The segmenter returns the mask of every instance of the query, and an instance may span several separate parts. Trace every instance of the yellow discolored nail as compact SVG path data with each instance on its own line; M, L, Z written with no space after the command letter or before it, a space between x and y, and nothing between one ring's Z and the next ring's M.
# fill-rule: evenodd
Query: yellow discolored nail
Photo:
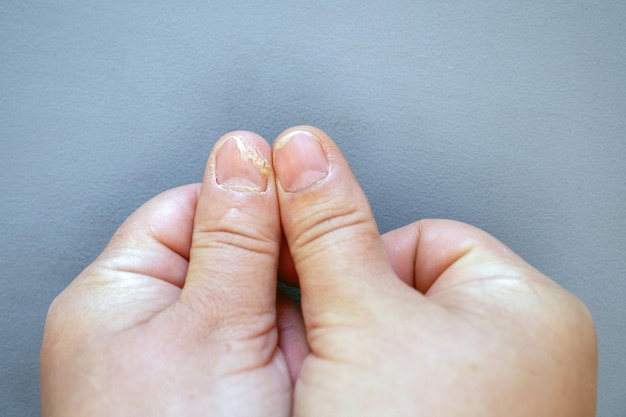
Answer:
M247 191L262 192L267 189L270 170L269 164L266 159L258 149L252 144L243 138L236 136L231 136L221 144L216 156L215 167L215 174L217 184L223 187L237 191Z

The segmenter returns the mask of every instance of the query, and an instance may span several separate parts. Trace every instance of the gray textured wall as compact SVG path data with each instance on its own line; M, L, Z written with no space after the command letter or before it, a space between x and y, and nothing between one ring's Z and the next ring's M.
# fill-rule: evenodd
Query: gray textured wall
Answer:
M470 222L491 232L587 303L596 318L600 344L599 416L626 416L626 301L626 161L626 3L622 1L476 2L439 1L321 2L281 1L225 3L194 0L183 2L160 1L24 0L0 4L0 255L0 416L38 415L38 350L47 304L101 250L118 225L141 203L164 189L199 180L212 143L225 131L242 128L256 131L271 139L286 127L299 123L315 124L331 133L345 152L372 203L382 232L424 217L446 217Z

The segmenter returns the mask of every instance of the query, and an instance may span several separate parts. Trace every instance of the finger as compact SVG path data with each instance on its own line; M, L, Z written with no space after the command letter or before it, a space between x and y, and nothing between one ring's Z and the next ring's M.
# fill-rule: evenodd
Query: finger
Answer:
M277 303L277 324L279 335L279 340L278 344L285 357L290 373L292 381L295 382L303 362L310 352L306 339L304 323L300 309L297 303L286 294L279 292Z
M522 277L526 281L530 279L547 280L505 245L490 234L467 224L450 220L429 219L419 221L387 233L384 237L386 251L394 267L396 274L406 283L414 287L420 292L433 294L468 282L493 278L497 279ZM531 271L531 274L522 274L518 271Z
M180 288L183 286L187 270L194 216L200 188L200 184L191 184L166 191L151 199L134 212L119 228L94 264L99 268L131 273L157 278Z
M273 172L271 164L271 150L266 141L254 133L239 131L224 136L216 144L209 158L199 197L194 223L188 275L181 296L181 302L190 307L200 318L203 325L229 332L244 331L238 336L230 334L225 337L254 337L265 335L275 328L276 271L280 246L280 224Z
M366 314L370 304L367 295L371 296L397 280L388 261L370 207L364 194L336 145L326 134L312 127L297 127L288 130L279 136L274 145L274 162L283 231L299 278L305 322L309 328L318 319L338 313L347 318Z

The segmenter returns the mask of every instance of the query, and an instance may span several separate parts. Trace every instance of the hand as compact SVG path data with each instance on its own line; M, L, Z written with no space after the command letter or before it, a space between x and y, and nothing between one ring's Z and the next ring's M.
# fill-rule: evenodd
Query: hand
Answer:
M322 131L307 129L316 135L323 152L309 133L286 132L282 137L296 136L304 153L291 155L298 145L274 146L274 161L283 229L293 261L285 261L285 277L299 281L307 339L311 352L303 362L294 391L295 416L593 416L595 408L597 355L592 318L580 301L529 265L493 237L470 226L453 221L424 220L380 237L366 198L334 143ZM306 188L312 178L299 177L302 164L309 164L322 174L325 158L330 166L323 178Z
M219 140L209 159L203 183L170 190L145 204L124 223L103 252L53 303L48 314L41 355L41 381L43 416L288 416L291 408L292 386L286 356L295 356L277 346L282 340L279 327L297 328L302 325L296 307L285 300L278 300L278 310L283 312L277 321L276 276L281 234L277 197L269 145L256 135L246 132L236 132ZM287 334L288 345L298 349L298 342L291 343ZM238 154L249 152L248 158Z
M42 402L44 415L256 415L260 416L379 415L591 415L595 402L596 353L592 322L585 308L575 298L523 262L493 238L464 224L442 221L422 221L379 238L368 204L341 154L329 138L317 129L301 128L285 132L275 143L273 170L267 144L257 136L243 131L221 139L211 155L202 187L190 186L170 191L145 205L122 226L106 250L53 304L49 313L42 351ZM281 220L289 250L283 250L281 272L287 280L300 281L308 351L302 320L295 306L275 294ZM298 378L293 399L291 380Z

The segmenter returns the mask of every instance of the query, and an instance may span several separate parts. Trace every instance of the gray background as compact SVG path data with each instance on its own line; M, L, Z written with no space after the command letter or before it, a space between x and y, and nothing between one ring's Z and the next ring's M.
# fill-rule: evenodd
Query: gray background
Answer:
M118 225L141 203L165 189L200 180L212 142L231 129L253 129L271 140L283 129L299 123L315 124L331 134L343 149L371 201L382 232L424 217L456 218L486 229L585 301L595 315L600 343L599 416L626 416L625 304L626 190L626 1L475 2L403 1L368 2L300 1L239 2L163 1L24 0L0 4L0 256L0 416L38 415L38 351L46 309L51 300L98 254Z

